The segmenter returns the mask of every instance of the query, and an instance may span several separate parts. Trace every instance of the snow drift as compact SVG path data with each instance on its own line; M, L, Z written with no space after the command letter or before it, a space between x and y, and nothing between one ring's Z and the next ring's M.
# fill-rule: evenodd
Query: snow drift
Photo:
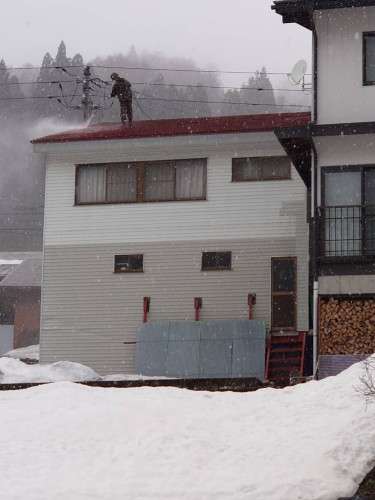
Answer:
M61 361L50 364L42 365L28 365L17 359L2 357L0 359L0 383L22 383L70 381L79 381L96 380L100 379L99 375L93 370L87 366L72 362L66 361ZM0 497L1 499L1 490Z
M32 345L25 347L14 349L4 354L3 356L10 357L16 359L26 359L39 360L40 351L39 344L35 344L37 345Z
M366 405L363 397L356 388L362 373L362 365L355 365L339 376L282 390L265 389L252 393L218 393L196 392L172 388L103 389L86 387L65 382L20 391L0 392L0 459L1 481L0 497L9 500L51 500L99 498L103 500L143 499L229 500L333 500L354 494L358 485L375 461L375 405Z

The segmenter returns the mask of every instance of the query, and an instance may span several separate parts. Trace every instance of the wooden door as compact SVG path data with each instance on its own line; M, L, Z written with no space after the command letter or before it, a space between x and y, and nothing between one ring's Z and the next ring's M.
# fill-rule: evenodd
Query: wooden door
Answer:
M272 305L272 315L271 326L273 331L279 331L283 330L292 331L296 331L297 317L297 270L295 257L283 257L279 258L271 258L272 289L272 295L271 299Z

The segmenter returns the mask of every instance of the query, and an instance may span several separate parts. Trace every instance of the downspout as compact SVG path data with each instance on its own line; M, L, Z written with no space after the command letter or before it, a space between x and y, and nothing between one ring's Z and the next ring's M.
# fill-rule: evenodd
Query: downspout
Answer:
M313 18L313 12L311 13L312 19L312 26L313 48L313 119L312 123L317 125L318 119L318 38Z
M319 228L317 222L318 194L318 156L315 144L311 134L311 144L313 160L313 170L312 175L313 179L313 205L312 209L313 227L313 260L312 264L313 268L313 377L317 378L318 360L318 333L319 329L318 320L319 294L318 267L318 244ZM313 116L312 125L316 124L318 120L318 39L313 17L314 13L312 12L313 57Z
M314 190L312 211L313 209L313 250L312 254L313 288L313 374L315 379L317 375L318 361L318 335L319 329L318 320L319 292L318 269L318 257L319 247L318 242L319 232L317 202L317 183L318 177L317 173L318 169L318 157L315 145L312 138L311 143L313 158L313 186Z

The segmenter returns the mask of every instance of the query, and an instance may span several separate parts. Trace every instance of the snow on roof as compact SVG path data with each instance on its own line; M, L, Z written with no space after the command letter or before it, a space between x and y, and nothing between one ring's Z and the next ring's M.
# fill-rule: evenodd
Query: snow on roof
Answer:
M22 287L41 286L42 262L42 252L25 252L23 253L17 253L13 254L9 253L0 253L0 275L2 278L0 281L0 287Z
M266 132L278 127L285 127L307 125L311 120L311 113L279 113L274 114L240 115L232 116L189 118L136 121L131 127L117 123L107 123L97 124L84 128L71 130L38 138L31 141L33 144L101 140L126 139L188 135L198 135L232 133Z
M0 265L16 265L21 264L23 260L19 259L1 259L0 257Z

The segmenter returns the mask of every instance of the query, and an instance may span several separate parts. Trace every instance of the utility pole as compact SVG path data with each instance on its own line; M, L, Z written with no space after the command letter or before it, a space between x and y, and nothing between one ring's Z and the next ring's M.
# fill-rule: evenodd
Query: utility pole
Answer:
M88 121L91 117L93 112L94 107L93 102L91 95L91 89L90 85L91 79L91 73L90 66L87 65L84 69L83 74L82 84L82 88L83 94L81 102L82 103L83 115L84 121Z
M74 78L76 83L82 85L82 96L80 105L71 105L71 102L67 103L64 98L63 87L62 82L58 82L61 93L61 98L57 98L57 101L67 109L82 110L83 112L83 118L85 122L89 121L92 117L94 111L99 110L106 109L104 106L94 105L92 93L92 88L91 84L95 85L98 89L103 89L103 85L109 85L109 83L97 77L93 77L91 73L91 69L89 65L84 66L83 77L77 77L76 75L72 74L66 69L62 67L55 67Z

